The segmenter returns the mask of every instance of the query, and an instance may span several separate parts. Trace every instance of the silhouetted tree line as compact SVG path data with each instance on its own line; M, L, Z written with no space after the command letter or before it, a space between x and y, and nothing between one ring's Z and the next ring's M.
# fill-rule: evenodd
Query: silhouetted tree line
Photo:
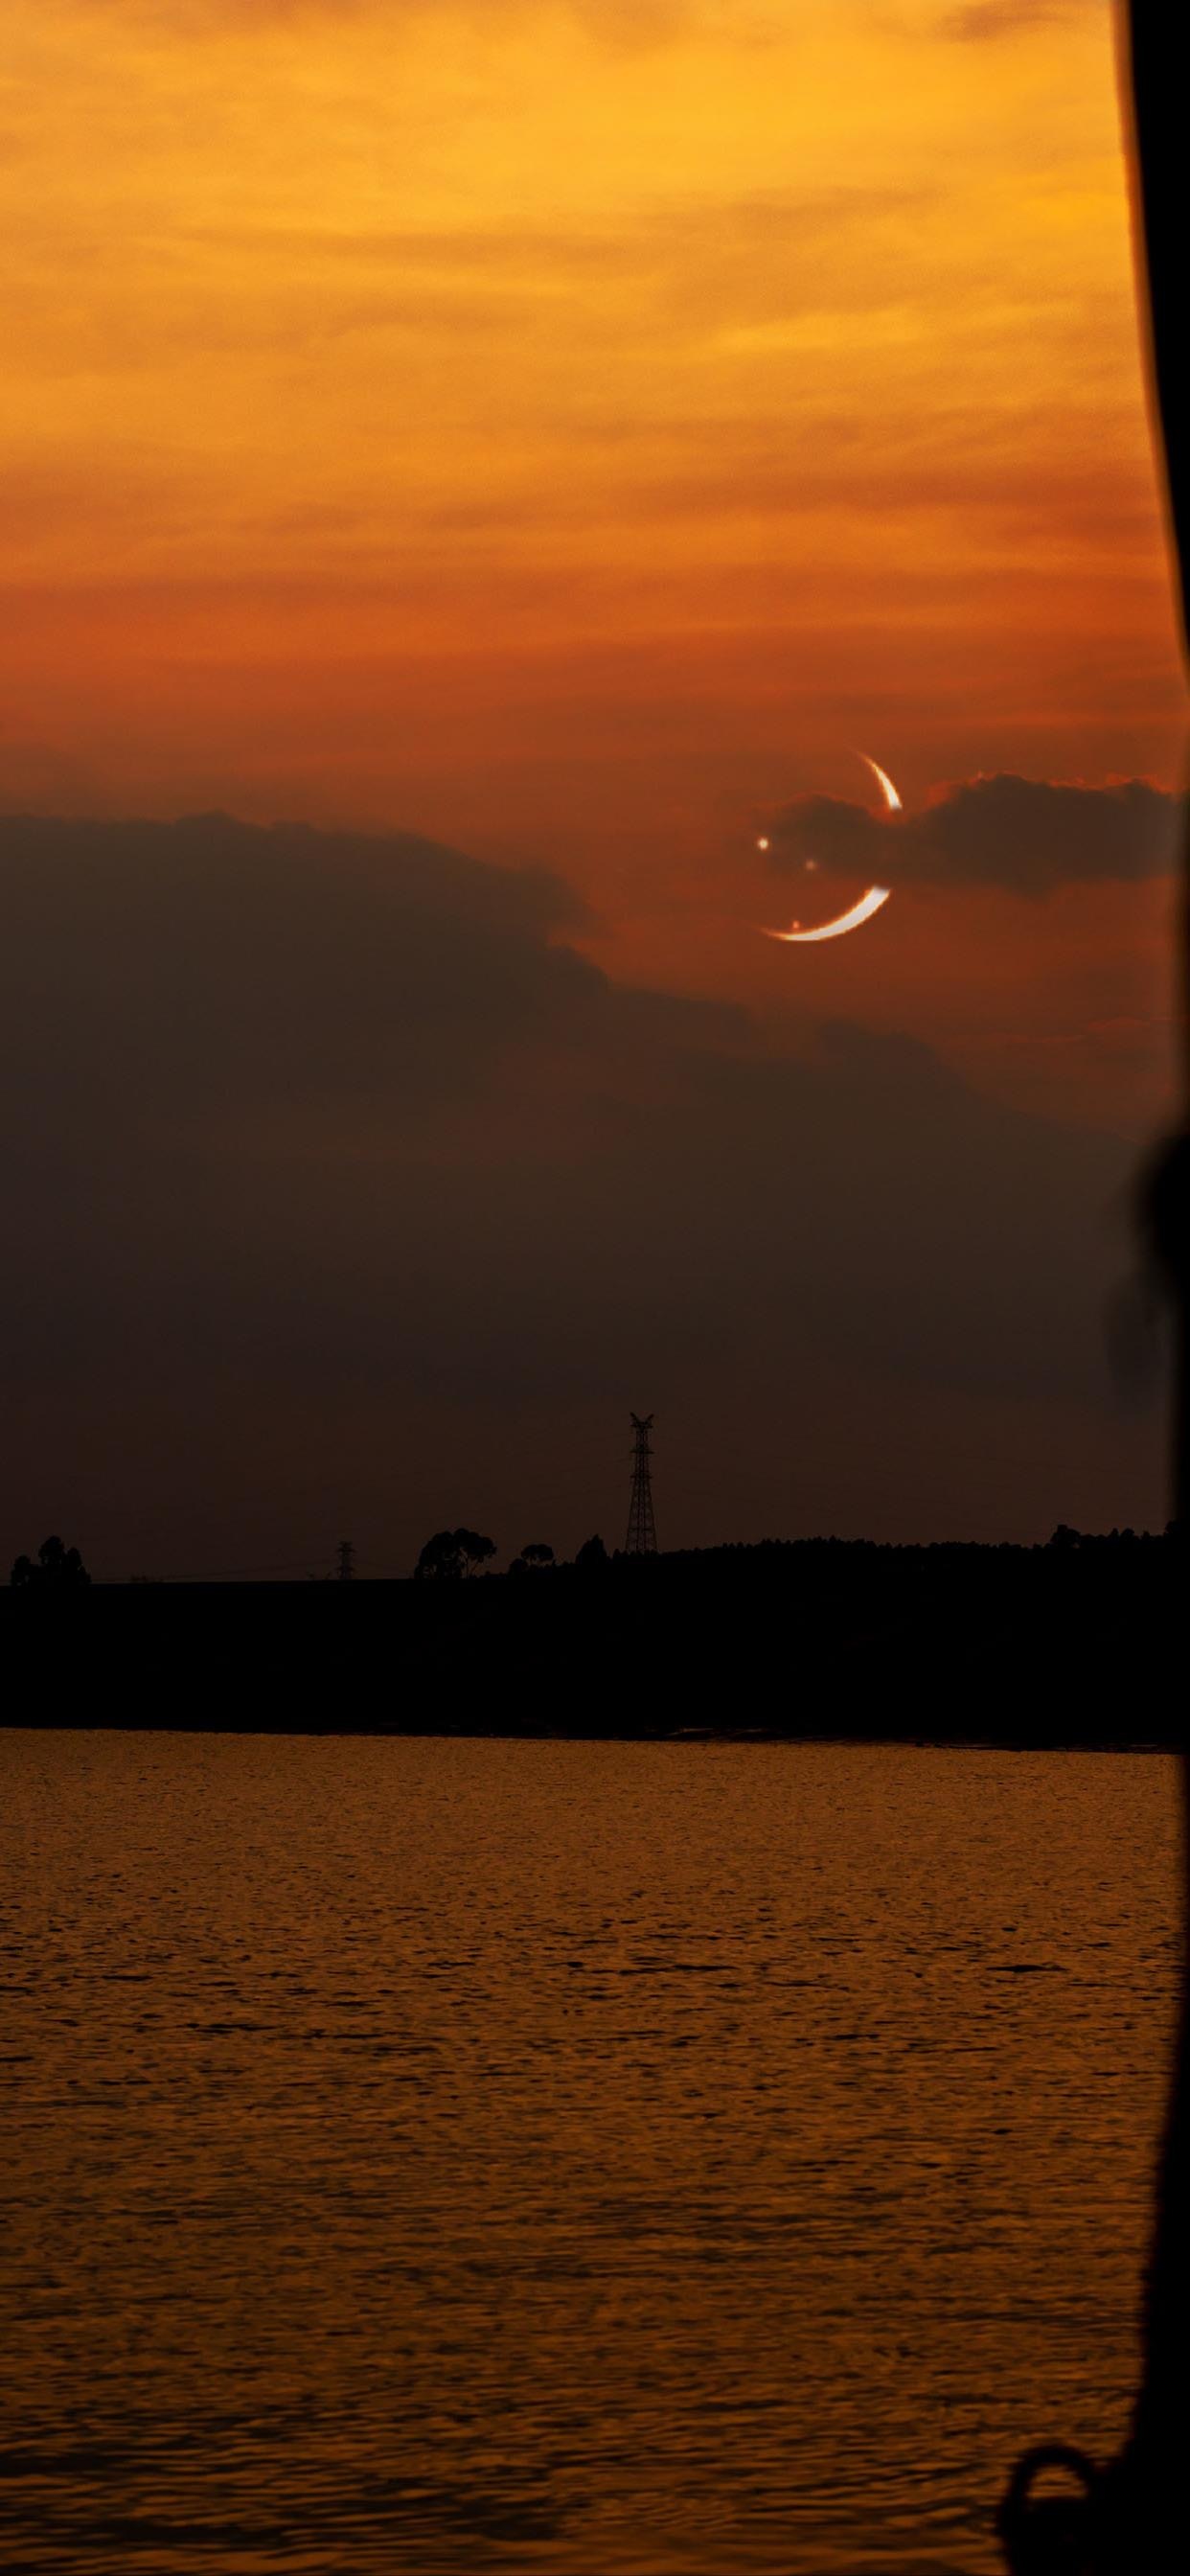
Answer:
M77 1552L53 1541L15 1570L4 1647L10 1706L37 1706L44 1723L71 1723L101 1688L118 1693L122 1724L161 1724L161 1673L168 1670L173 1725L455 1734L724 1735L1064 1744L1168 1741L1171 1722L1163 1674L1175 1649L1180 1552L1167 1536L1058 1530L1045 1545L893 1545L835 1539L763 1542L640 1557L612 1553L594 1536L565 1564L540 1539L522 1547L512 1580L494 1572L495 1541L462 1526L434 1533L419 1556L417 1578L319 1584L301 1580L88 1586ZM53 1665L44 1664L46 1622L21 1611L29 1596L67 1603L85 1599L85 1616L56 1619Z
M593 1574L620 1568L635 1578L655 1571L662 1581L681 1569L748 1568L758 1575L780 1568L793 1573L810 1565L842 1572L865 1564L898 1565L946 1562L971 1565L990 1559L1031 1559L1074 1556L1108 1558L1126 1551L1159 1552L1178 1535L1173 1522L1160 1534L1115 1528L1106 1533L1083 1532L1061 1522L1045 1546L961 1541L895 1543L834 1538L729 1542L709 1548L672 1551L646 1559L609 1551L599 1533L585 1540L570 1563L558 1560L552 1546L541 1540L525 1543L506 1570L515 1577L544 1572ZM460 1582L491 1566L498 1547L491 1537L464 1526L435 1533L423 1546L414 1571L417 1582ZM92 1581L78 1550L54 1534L42 1542L35 1560L21 1554L12 1566L10 1581L13 1590L66 1595L89 1586ZM133 1585L160 1579L132 1577Z
M420 1554L415 1570L416 1580L458 1580L469 1576L496 1554L496 1544L490 1538L463 1527L440 1531L427 1541Z
M36 1560L20 1554L13 1565L9 1582L14 1589L33 1593L58 1595L76 1593L90 1585L91 1578L76 1547L67 1548L59 1536L53 1535L42 1541Z
M498 1551L495 1541L465 1528L438 1532L423 1546L415 1568L415 1580L458 1580L489 1564ZM512 1576L558 1569L554 1548L542 1540L526 1543L507 1568ZM608 1552L598 1533L581 1545L573 1563L582 1570L589 1571L609 1563Z

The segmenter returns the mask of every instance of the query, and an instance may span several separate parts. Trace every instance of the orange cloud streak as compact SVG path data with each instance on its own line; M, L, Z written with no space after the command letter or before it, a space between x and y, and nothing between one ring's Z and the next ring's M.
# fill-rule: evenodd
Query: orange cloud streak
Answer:
M8 31L4 226L9 276L0 520L5 544L0 790L20 804L169 812L193 805L402 825L565 866L604 910L609 960L756 992L759 907L740 875L755 810L836 777L855 740L876 740L909 802L939 778L999 767L1052 776L1174 775L1181 702L1139 372L1108 11L1088 4L1044 14L846 0L670 0L670 5L275 0L108 0L99 43L91 0L45 0ZM932 985L947 972L935 932L910 905Z

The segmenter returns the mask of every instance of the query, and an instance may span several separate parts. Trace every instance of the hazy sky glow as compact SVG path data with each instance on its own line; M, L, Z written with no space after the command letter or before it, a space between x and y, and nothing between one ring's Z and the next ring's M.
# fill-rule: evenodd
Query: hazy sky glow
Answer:
M968 7L929 0L141 0L42 0L11 13L0 94L7 323L1 462L0 807L86 819L209 812L407 835L570 888L541 937L584 953L649 1020L648 1100L689 1102L687 1024L670 995L699 1001L697 1063L745 1048L798 1091L788 1114L804 1140L820 1026L846 1023L859 1049L912 1044L987 1115L1036 1119L1093 1157L1105 1261L1129 1144L1161 1114L1169 1080L1165 942L1183 710L1137 346L1109 10L1098 0ZM864 1431L844 1473L825 1422L796 1493L729 1423L749 1335L723 1287L722 1341L665 1392L590 1314L567 1378L586 1442L630 1403L679 1413L687 1465L674 1538L897 1520L884 1434ZM997 1417L1014 1424L995 1527L1030 1522L1036 1458L1058 1456L1109 1520L1161 1509L1156 1432L1117 1421L1107 1384L1050 1385L1024 1364ZM503 1036L465 1115L476 1170L521 1170L510 1066L556 1094L550 1154L569 1181L566 1254L615 1215L581 1180L599 1100L633 1096L621 1056L571 1085L564 1016ZM860 750L886 764L908 808L902 878L823 847L822 920L875 878L897 896L854 937L798 949L760 935L805 910L806 800L876 810ZM293 1361L302 1396L340 1517L358 1490L374 1531L478 1510L467 1493L386 1500L366 1388L356 1411ZM619 1449L566 1501L569 1439L541 1380L513 1452L514 1511L565 1543L618 1512ZM984 1380L954 1366L912 1526L973 1524ZM461 1465L499 1503L491 1408L519 1378L496 1349L486 1375L471 1326L471 1392L451 1381ZM336 1189L381 1145L357 1094L348 1115L329 1065L301 1149L344 1158ZM895 1367L859 1296L850 1347L874 1425ZM657 1354L683 1344L683 1263L659 1306ZM806 1211L830 1235L849 1183L820 1169ZM74 1523L69 1435L61 1432L45 1501ZM263 1542L292 1463L263 1476L248 1520ZM432 1047L398 1112L385 1071L383 1131L418 1118ZM96 1433L87 1472L95 1525L117 1513ZM122 877L112 935L156 937ZM474 1267L463 1194L442 1270ZM799 1178L777 1155L742 1226ZM86 1011L119 1018L106 947ZM965 1281L967 1348L987 1323L976 1277ZM1071 828L1055 785L1096 791ZM699 1403L720 1447L697 1470ZM836 1067L826 1125L846 1156ZM224 1467L211 1465L204 1514L216 1525ZM299 891L304 938L329 896ZM139 1161L130 1188L142 1212L156 1187ZM350 1263L334 1310L350 1336ZM892 1118L880 1081L864 1116Z

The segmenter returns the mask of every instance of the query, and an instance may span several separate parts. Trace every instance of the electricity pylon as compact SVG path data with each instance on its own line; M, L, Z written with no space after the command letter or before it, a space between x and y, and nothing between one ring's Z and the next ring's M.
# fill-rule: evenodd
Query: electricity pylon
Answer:
M652 1497L650 1463L652 1452L649 1436L655 1416L641 1417L631 1413L634 1437L630 1507L625 1552L629 1555L657 1554L657 1540Z

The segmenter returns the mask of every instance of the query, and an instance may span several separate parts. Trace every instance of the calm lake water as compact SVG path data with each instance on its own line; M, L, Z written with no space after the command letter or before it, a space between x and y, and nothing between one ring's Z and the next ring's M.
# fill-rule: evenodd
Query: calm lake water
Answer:
M541 2576L994 2567L988 2514L1016 2449L1056 2432L1102 2451L1121 2435L1133 2368L1137 2280L1175 1966L1176 1848L1174 1765L1160 1757L805 1746L619 1745L14 1733L1 1738L5 2225L0 2236L0 2398L7 2427L0 2558L28 2570L197 2571L541 2571Z

